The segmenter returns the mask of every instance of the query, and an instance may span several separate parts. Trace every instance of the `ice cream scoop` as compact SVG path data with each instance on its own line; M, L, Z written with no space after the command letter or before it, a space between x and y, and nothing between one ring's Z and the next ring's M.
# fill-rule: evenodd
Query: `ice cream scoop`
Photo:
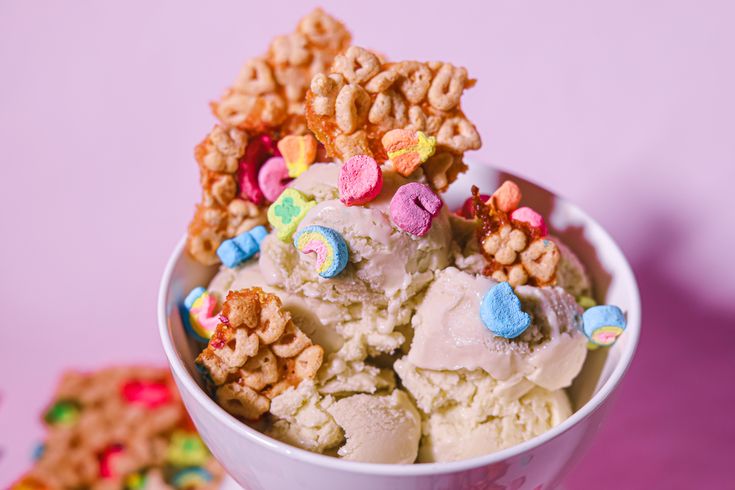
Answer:
M408 464L413 463L417 456L421 430L421 420L418 412L408 396L400 390L395 390L392 394L383 396L360 394L341 399L328 408L329 413L333 416L338 425L344 429L347 443L339 449L338 454L344 459L363 462Z
M520 286L515 290L522 303L523 310L532 316L532 324L523 334L513 340L498 337L485 327L480 316L481 298L497 283L490 278L469 274L450 267L439 272L413 317L414 336L407 358L418 367L430 369L482 369L495 378L504 381L519 381L525 378L548 390L554 390L568 386L580 370L586 355L586 338L579 329L582 311L573 297L559 287L544 287Z

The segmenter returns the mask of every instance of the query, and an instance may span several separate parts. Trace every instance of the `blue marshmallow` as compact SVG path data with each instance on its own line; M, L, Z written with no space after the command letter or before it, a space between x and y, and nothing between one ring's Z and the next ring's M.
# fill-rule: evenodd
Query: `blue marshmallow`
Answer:
M40 443L37 443L32 452L32 457L33 461L38 461L43 455L46 449L44 444L39 442Z
M188 309L192 308L193 303L207 290L203 287L199 286L193 289L186 297L184 301L184 306Z
M483 324L497 336L509 339L515 338L522 334L529 326L531 322L531 316L521 310L521 303L508 282L501 282L489 290L483 298L480 307L480 316Z
M207 290L203 287L199 286L192 289L183 302L179 307L179 311L182 322L186 331L198 341L206 343L209 339L202 338L193 328L191 324L190 311L194 303Z
M262 225L259 225L250 230L249 234L250 233L255 240L259 246L263 240L268 234L266 227Z
M260 249L260 244L268 233L264 226L258 226L250 230L242 233L234 238L223 241L218 248L216 252L223 264L229 268L234 268L253 257Z
M597 343L593 337L595 332L599 329L605 327L615 327L620 329L620 334L626 327L626 320L623 312L619 307L612 305L601 305L594 306L586 310L583 314L584 334L594 342Z
M247 257L246 260L252 257L259 251L259 247L258 243L255 239L250 232L245 232L231 239L243 253Z
M245 253L237 244L233 239L228 239L221 243L216 252L222 263L229 268L234 268L243 262L248 258Z

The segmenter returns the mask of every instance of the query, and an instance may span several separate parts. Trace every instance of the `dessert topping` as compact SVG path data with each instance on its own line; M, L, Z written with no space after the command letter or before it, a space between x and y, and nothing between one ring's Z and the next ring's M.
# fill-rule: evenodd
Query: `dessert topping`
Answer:
M492 287L484 296L480 306L480 316L483 324L497 336L509 339L515 338L522 334L531 324L531 316L522 310L520 301L508 282L502 282Z
M323 226L313 225L304 228L295 235L294 240L294 244L301 253L315 253L316 257L317 273L324 278L331 278L336 276L342 272L346 266L349 258L349 253L347 245L343 237L336 230Z
M347 206L365 204L373 200L379 195L383 185L383 180L382 171L379 165L372 157L365 155L356 155L351 157L341 166L338 181L338 185L340 201Z
M409 129L394 129L386 133L381 140L389 158L390 158L394 168L399 174L407 177L411 174L434 154L436 145L436 138L432 136L427 136L422 132Z
M313 343L293 322L289 313L283 310L281 301L276 295L265 292L258 287L229 292L223 306L222 314L228 321L219 324L207 347L199 355L196 362L203 367L216 387L215 396L219 405L233 415L251 420L257 419L270 409L270 400L290 387L298 385L303 379L313 379L323 360L323 349Z
M390 203L390 215L395 225L402 230L416 236L425 236L431 228L433 217L438 214L443 204L442 200L426 185L416 182L411 182L398 188Z

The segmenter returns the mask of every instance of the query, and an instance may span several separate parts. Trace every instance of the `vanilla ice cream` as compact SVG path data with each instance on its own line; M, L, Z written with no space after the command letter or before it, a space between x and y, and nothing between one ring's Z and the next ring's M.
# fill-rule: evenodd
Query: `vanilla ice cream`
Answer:
M336 198L338 169L338 164L315 164L292 183L291 187L316 200L318 204L309 211L299 225L299 230L311 225L328 226L341 234L349 246L350 254L348 266L338 277L327 280L318 276L311 256L304 257L291 243L282 242L273 235L268 236L261 246L260 267L267 283L290 292L345 305L355 304L360 305L369 304L387 311L385 321L393 325L381 327L388 330L404 319L399 312L406 301L427 286L433 278L433 271L449 265L449 248L451 240L448 212L445 208L433 221L431 230L425 237L415 237L401 231L392 225L389 212L389 203L397 187L409 181L390 170L383 173L383 190L375 200L363 206L346 206Z
M563 390L551 392L540 388L535 388L518 399L504 399L494 402L494 409L490 414L479 410L474 406L456 405L431 413L423 423L423 436L418 461L423 463L453 461L488 454L520 443L544 433L570 416L572 412L568 399Z
M233 269L223 267L208 287L222 301L229 291L256 286L279 296L298 327L324 349L325 357L315 379L307 380L273 398L265 431L275 438L301 448L356 461L383 463L451 461L496 451L543 433L569 416L572 410L563 388L568 387L585 362L587 340L580 328L582 310L573 296L590 293L590 281L579 259L555 237L561 255L555 286L514 288L523 308L532 318L531 326L515 340L496 336L483 324L479 312L481 299L498 282L481 274L486 263L477 246L476 223L450 215L445 206L434 219L430 232L421 238L400 231L391 221L388 205L397 187L410 181L385 168L383 189L378 198L364 206L345 206L337 197L338 164L315 164L289 185L316 202L299 224L299 229L315 224L335 229L347 243L350 255L345 271L330 280L318 276L313 256L300 253L293 245L270 233L261 243L259 259Z
M345 459L365 462L410 464L414 462L417 456L421 431L421 420L420 415L407 395L398 389L389 394L383 396L360 394L341 399L333 404L327 409L346 433L346 443L338 450L338 454Z
M209 341L195 361L220 406L247 424L293 446L351 461L402 464L456 460L496 451L541 434L572 414L565 390L582 369L588 350L580 304L591 305L592 283L579 258L556 237L550 236L545 217L523 203L521 188L508 180L484 200L475 185L459 213L448 208L441 195L465 168L464 152L481 146L479 133L460 107L461 93L475 83L463 68L446 63L401 62L386 64L378 56L339 37L341 53L324 73L314 74L281 52L287 47L277 40L266 57L247 67L237 86L228 92L235 121L216 128L196 149L204 197L189 228L188 251L204 264L223 263L207 289L195 287L180 305L183 323L196 342ZM285 89L289 115L274 116ZM271 71L276 74L275 89L261 89ZM236 100L252 99L255 108L239 107ZM313 24L322 39L325 26Z
M557 287L545 287L519 286L516 290L526 312L532 315L532 325L517 339L505 339L494 335L483 324L478 313L482 297L496 282L488 277L469 274L454 268L448 268L439 272L413 317L414 336L407 359L418 367L437 370L476 369L481 368L497 380L512 383L528 380L548 390L554 390L568 386L579 371L586 356L586 336L578 329L582 311L571 295Z

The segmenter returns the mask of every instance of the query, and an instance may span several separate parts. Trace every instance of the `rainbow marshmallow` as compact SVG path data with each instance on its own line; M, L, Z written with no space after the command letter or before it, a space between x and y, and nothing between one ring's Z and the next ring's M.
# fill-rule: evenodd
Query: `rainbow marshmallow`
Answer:
M217 299L202 287L197 287L190 292L187 296L182 307L181 315L184 320L184 324L187 331L197 340L201 342L208 342L212 335L219 321L218 316L214 313L217 306Z
M612 305L602 305L589 308L583 314L584 332L591 343L600 346L611 346L626 328L626 322L624 314L619 307Z
M200 488L206 486L213 478L212 474L204 468L195 466L182 469L175 473L172 479L172 483L177 490L182 490L190 488Z
M308 253L315 252L317 257L317 271L320 276L324 278L331 278L336 276L342 272L346 266L349 258L349 253L347 245L343 237L334 229L316 225L306 227L297 233L294 239L294 244L301 253Z

